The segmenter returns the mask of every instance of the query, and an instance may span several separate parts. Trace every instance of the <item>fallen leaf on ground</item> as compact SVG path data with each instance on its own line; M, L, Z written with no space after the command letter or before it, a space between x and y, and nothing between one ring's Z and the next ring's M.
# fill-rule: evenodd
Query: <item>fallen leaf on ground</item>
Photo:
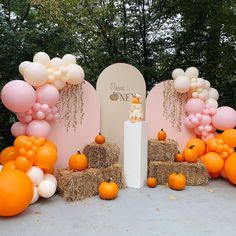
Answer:
M171 200L175 200L177 198L173 196L170 196L169 199Z
M208 192L214 192L214 190L212 189L208 189Z

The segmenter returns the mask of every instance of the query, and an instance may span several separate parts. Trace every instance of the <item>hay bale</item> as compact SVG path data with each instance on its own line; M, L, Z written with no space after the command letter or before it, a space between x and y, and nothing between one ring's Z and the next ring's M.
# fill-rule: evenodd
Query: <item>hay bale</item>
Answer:
M98 187L101 182L106 181L110 178L115 182L116 182L119 188L125 188L125 183L124 178L120 164L115 164L110 167L101 169L96 168L92 168L81 171L74 172L70 170L66 169L61 169L56 172L56 175L58 183L58 187L59 191L64 197L66 201L76 201L91 197L98 194Z
M107 142L103 144L96 144L94 141L93 143L86 145L83 151L83 153L87 156L89 164L89 168L106 168L118 162L120 151L120 150L117 144Z
M151 161L157 161L170 162L174 162L176 154L177 154L178 150L178 143L174 140L168 139L164 141L160 141L156 139L152 139L148 140L148 160Z
M156 177L159 184L166 184L168 179L169 175L174 172L178 172L183 173L186 177L187 185L206 185L208 182L208 177L209 179L208 172L203 163L199 162L195 163L189 163L185 162L181 163L177 162L165 162L153 161L149 163L149 171L148 176L152 177Z

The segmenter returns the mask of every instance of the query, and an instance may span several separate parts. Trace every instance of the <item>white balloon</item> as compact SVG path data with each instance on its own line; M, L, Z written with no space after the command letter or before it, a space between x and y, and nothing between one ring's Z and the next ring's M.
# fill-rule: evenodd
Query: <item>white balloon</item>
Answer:
M210 88L209 91L209 98L212 98L216 100L216 102L219 98L219 94L218 91L214 88Z
M52 67L49 67L47 70L48 74L51 75L53 74L54 70Z
M53 67L51 68L58 69L61 67L65 66L64 62L61 58L57 57L53 57L55 58L51 59L50 65Z
M58 79L56 80L54 80L52 84L52 85L58 89L59 90L63 89L65 87L66 83Z
M27 174L33 183L34 186L38 186L41 181L43 181L44 174L42 170L38 167L34 166L32 166L28 172L27 173Z
M33 62L25 68L23 76L25 81L32 85L33 86L37 87L42 85L46 83L48 77L48 73L46 67L39 63L35 62Z
M174 70L173 70L172 74L172 78L175 80L177 77L182 76L185 74L184 70L180 69L182 68L178 68Z
M208 80L204 80L205 84L204 88L207 89L209 89L211 85L209 81Z
M55 194L56 190L56 185L51 181L47 180L43 180L39 185L38 188L38 192L41 197L45 198L49 198L53 196Z
M62 72L60 73L64 75L67 74L68 70L67 71L67 67L63 66L58 69Z
M204 79L200 78L197 78L197 82L196 83L198 88L204 88L205 87L205 83Z
M206 101L206 105L207 105L212 108L216 108L214 109L218 108L218 103L215 99L211 98L210 98Z
M50 64L50 58L47 53L43 52L39 52L35 54L33 58L33 62L37 62L45 66L46 67L48 67Z
M70 54L65 54L62 59L64 61L65 65L76 64L76 59L74 55Z
M185 71L185 75L189 77L190 78L198 78L199 72L197 68L195 67L191 67L187 68L187 70Z
M206 101L207 100L209 96L208 95L208 91L209 90L203 89L201 93L199 94L199 98L204 101Z
M76 64L72 64L72 65L67 66L68 72L68 76L69 80L67 81L68 83L73 85L78 84L84 80L84 71L81 66L80 66Z
M43 178L43 180L47 180L52 181L57 187L57 181L55 176L51 174L45 174Z
M25 70L27 66L31 64L31 62L29 61L26 61L22 62L19 66L19 68L18 68L21 75L23 76Z
M174 83L174 87L177 92L181 93L185 93L189 91L191 85L190 84L190 79L189 81L188 77L184 76L182 76L178 77L177 79L175 79Z
M0 173L2 170L3 166L1 164L0 167Z
M30 204L33 204L37 202L39 198L38 188L36 187L34 187L34 191L32 200L31 200Z

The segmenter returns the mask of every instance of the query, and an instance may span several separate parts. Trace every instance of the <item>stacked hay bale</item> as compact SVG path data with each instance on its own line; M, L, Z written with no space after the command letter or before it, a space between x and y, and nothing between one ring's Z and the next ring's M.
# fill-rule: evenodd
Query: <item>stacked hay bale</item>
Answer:
M83 152L87 157L89 164L89 168L83 171L74 171L66 169L62 169L57 171L57 175L59 190L67 201L75 201L80 200L97 195L98 193L98 186L104 181L108 181L110 178L121 188L125 187L124 177L122 171L121 165L118 162L120 153L120 149L116 144L107 142L103 144L98 144L94 142L94 143L89 144L84 148Z
M179 162L175 162L175 157L178 151L178 143L174 140L168 139L164 141L160 141L156 139L150 139L148 142L148 159L149 163L148 170L148 176L157 178L159 184L167 184L168 176L174 172L179 172L183 173L186 177L187 185L204 185L208 183L208 173L204 165L200 162L195 163Z

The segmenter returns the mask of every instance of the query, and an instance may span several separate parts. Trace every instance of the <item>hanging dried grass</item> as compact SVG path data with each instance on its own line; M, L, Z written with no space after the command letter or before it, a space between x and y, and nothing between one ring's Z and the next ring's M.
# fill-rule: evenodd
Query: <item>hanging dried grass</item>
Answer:
M58 110L60 115L60 119L59 121L64 124L67 130L72 129L75 131L78 124L82 124L84 116L84 106L83 97L84 93L83 90L83 86L85 83L84 81L77 85L69 85L65 86L65 88L60 91L60 100L57 106L58 106Z

